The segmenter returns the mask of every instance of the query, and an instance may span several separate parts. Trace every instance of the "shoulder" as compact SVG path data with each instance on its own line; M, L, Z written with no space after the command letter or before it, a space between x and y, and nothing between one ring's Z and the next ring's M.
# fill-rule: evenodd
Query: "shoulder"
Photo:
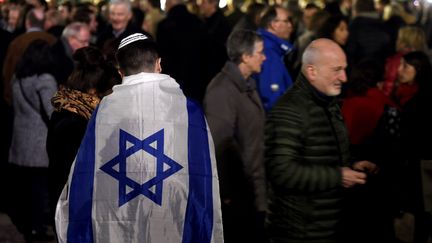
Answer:
M277 102L272 110L272 113L278 113L286 111L290 111L290 113L294 113L299 114L304 113L305 109L311 106L308 97L304 94L296 90L291 89L283 95Z
M45 73L38 76L39 81L40 80L50 82L55 82L55 79L53 75L48 73Z
M35 31L37 32L32 32L28 33L28 37L26 38L35 39L42 39L46 41L51 44L56 43L54 42L58 39L55 36L47 32L43 31Z
M211 91L224 90L229 90L233 88L234 87L234 83L233 82L227 74L223 72L219 72L211 81L208 86L207 91L207 92Z
M297 107L302 108L306 106L310 106L314 104L312 101L312 98L310 94L303 88L298 85L294 84L291 88L287 90L283 96L281 96L280 101L282 104L294 107Z
M233 82L230 78L229 76L222 72L220 72L214 77L207 87L206 91L205 98L207 101L212 100L217 102L218 103L222 103L230 102L231 98L237 93L236 87Z
M57 88L57 84L56 80L53 75L48 73L45 73L38 76L34 79L36 87L39 88L47 88L45 87Z

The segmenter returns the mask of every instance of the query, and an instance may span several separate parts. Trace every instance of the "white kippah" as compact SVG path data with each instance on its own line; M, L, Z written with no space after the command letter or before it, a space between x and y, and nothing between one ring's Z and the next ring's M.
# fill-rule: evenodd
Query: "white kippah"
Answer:
M130 35L122 39L118 48L118 50L127 45L136 41L148 39L148 37L143 34L139 33L135 33L135 34Z

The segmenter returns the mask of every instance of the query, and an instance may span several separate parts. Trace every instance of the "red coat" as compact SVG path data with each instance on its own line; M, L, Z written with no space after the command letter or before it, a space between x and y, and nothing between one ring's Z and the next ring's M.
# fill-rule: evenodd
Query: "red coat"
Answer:
M394 99L399 106L403 108L408 101L412 99L417 92L418 90L418 85L416 84L402 84L397 88Z
M370 88L364 96L349 96L343 101L342 112L349 134L351 144L355 144L355 145L364 143L369 138L373 135L374 130L384 110L385 105L394 105L390 98L377 88Z
M390 96L393 90L394 84L397 78L398 74L398 70L402 56L408 52L398 52L392 56L388 58L387 58L385 66L385 74L382 91L385 95Z

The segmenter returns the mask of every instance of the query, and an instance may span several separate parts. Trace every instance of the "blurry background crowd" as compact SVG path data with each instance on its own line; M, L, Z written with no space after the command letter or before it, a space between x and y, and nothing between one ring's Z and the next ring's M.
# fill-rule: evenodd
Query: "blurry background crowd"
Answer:
M432 206L423 200L423 188L418 163L409 162L419 158L419 154L432 149L424 146L431 144L432 134L421 141L416 135L430 131L421 129L432 125L425 122L432 116L432 72L430 63L432 42L432 1L422 0L331 0L324 1L270 0L253 1L223 0L134 0L90 1L0 0L0 29L1 105L0 184L0 210L7 213L28 242L53 239L46 229L52 226L55 203L68 175L70 166L56 167L51 165L51 160L64 156L73 159L75 152L46 141L49 117L63 105L62 99L71 93L63 93L65 89L79 90L74 95L89 101L89 111L77 112L84 128L92 110L103 96L110 92L112 86L122 81L116 71L115 52L121 39L135 32L144 33L157 42L162 60L162 72L170 75L180 84L186 96L202 102L205 95L207 85L222 68L228 59L225 44L230 32L241 29L255 30L265 29L288 43L285 52L280 55L285 69L291 80L295 80L300 70L302 53L309 43L318 38L330 38L342 47L348 58L348 84L340 98L353 152L356 157L378 160L385 176L360 200L352 203L368 206L357 212L359 220L368 215L384 215L382 221L369 218L358 223L383 223L381 233L395 235L387 219L402 218L406 210L415 215L418 242L425 242L432 232L430 212ZM276 5L284 10L285 19L274 19L283 23L273 28L260 20L269 8ZM402 114L394 118L401 120L395 134L388 131L383 116L388 111L391 106ZM265 103L264 92L260 93L266 110L272 108ZM67 107L81 107L81 102ZM38 123L34 116L44 118ZM80 140L70 142L76 147ZM382 125L379 138L376 131ZM282 86L271 86L272 90ZM403 129L412 130L406 134Z

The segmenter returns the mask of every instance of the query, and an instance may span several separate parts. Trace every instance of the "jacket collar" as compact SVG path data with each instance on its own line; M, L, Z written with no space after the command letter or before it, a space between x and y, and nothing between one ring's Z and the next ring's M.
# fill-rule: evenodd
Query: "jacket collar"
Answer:
M221 71L221 73L225 74L234 84L241 93L245 94L251 99L253 103L255 103L263 113L264 115L264 109L258 94L259 93L255 92L256 89L255 80L250 77L248 79L244 79L243 75L241 74L240 70L236 64L230 61L226 61L225 65Z
M262 36L264 40L264 48L271 48L278 52L281 56L288 54L292 49L292 44L277 36L264 29L260 28L258 31Z
M320 105L328 108L337 104L337 97L332 96L328 96L319 91L314 87L313 87L303 74L303 73L300 72L297 79L296 83L299 87L299 88L307 91L308 95L310 95L316 103Z
M244 78L240 71L240 70L236 64L228 60L222 70L222 72L226 75L230 77L230 78L238 88L241 92L246 92L255 90L255 80L250 77L246 80Z
M69 43L67 39L65 37L61 37L60 39L62 43L64 50L65 50L65 54L72 60L73 60L73 52L72 48Z
M157 82L163 80L171 78L167 75L158 73L150 73L142 72L140 73L123 77L122 85L133 85L138 83Z

